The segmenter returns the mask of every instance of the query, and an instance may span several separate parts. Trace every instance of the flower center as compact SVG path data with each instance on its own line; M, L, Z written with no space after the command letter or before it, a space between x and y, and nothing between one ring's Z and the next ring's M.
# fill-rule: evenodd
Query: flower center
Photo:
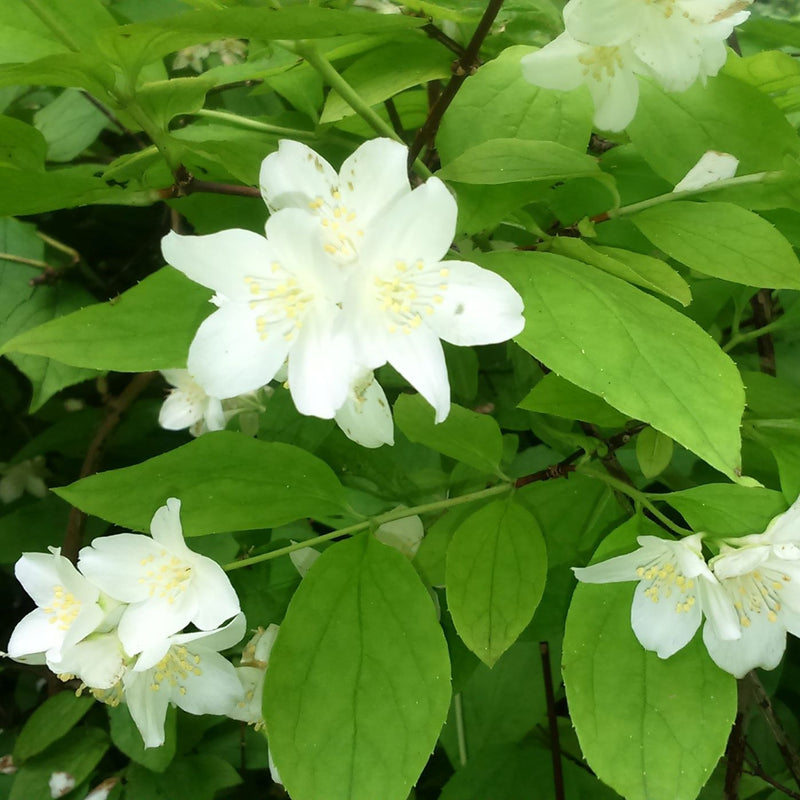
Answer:
M765 613L767 620L771 623L775 623L782 606L779 597L779 593L785 584L791 581L790 575L774 570L768 570L763 573L758 569L753 572L735 579L735 597L734 605L739 616L739 622L743 628L750 627L753 615Z
M375 298L380 309L386 315L386 326L389 333L401 332L408 334L423 322L423 314L430 315L434 314L436 306L444 302L443 292L448 288L447 278L450 272L447 268L429 269L421 259L410 266L405 261L397 260L395 264L395 275L389 279L376 276L374 280L375 290Z
M89 688L90 694L97 700L113 708L117 707L122 702L124 695L124 689L122 681L118 681L115 685L108 689Z
M614 77L617 69L623 67L623 60L618 47L614 46L595 46L578 56L578 61L584 65L583 74L588 75L597 82L604 79L604 72L610 78Z
M267 340L272 332L281 335L290 342L302 327L304 315L308 306L314 299L314 294L305 287L301 286L295 278L289 276L284 270L283 275L270 279L246 276L244 280L254 298L249 304L251 310L261 311L255 320L257 331L261 340ZM276 262L272 264L272 273L282 272L281 265Z
M140 564L144 567L149 567L145 573L144 577L139 578L139 582L148 585L150 597L156 596L167 599L170 604L175 602L176 598L188 587L192 578L192 568L190 564L169 553L165 550L161 550L157 557L151 554L140 560Z
M81 601L59 584L53 587L53 597L49 605L42 609L49 617L48 621L50 624L57 625L60 630L68 630L80 613L81 605Z
M199 676L203 673L200 668L201 658L198 654L189 652L185 646L173 645L153 669L153 681L150 687L152 691L159 691L165 683L171 689L177 688L182 695L186 694L186 690L183 684L191 676Z
M358 227L356 212L344 205L339 187L330 187L330 198L319 196L309 203L309 208L320 217L325 236L324 248L328 253L345 261L352 259L357 254L357 244L359 239L364 236L364 230ZM353 187L352 183L348 183L348 188L352 191Z
M675 610L677 614L690 612L696 602L696 597L694 592L695 582L693 578L688 578L676 569L674 563L662 560L637 568L637 575L642 581L651 584L644 590L644 595L657 604L661 599L672 600L673 593L677 596Z

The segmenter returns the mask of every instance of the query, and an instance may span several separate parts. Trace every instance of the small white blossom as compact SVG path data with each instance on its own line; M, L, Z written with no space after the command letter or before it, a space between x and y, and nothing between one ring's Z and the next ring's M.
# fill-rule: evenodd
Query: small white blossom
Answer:
M170 636L161 646L142 652L133 667L125 672L122 681L124 699L147 748L160 746L165 741L164 724L168 706L172 704L191 714L225 714L242 696L242 687L233 665L218 652L239 642L246 630L244 615L239 614L224 627L212 631L187 633Z
M111 597L127 604L119 620L118 635L127 654L134 655L154 646L160 647L167 637L192 623L202 630L211 630L240 611L239 600L227 576L217 563L190 550L184 541L180 520L180 500L171 497L155 514L151 523L152 538L140 534L126 533L95 539L91 546L83 548L80 553L79 568L88 579Z
M194 380L188 370L175 369L171 370L162 370L162 375L173 388L163 403L159 413L159 423L161 427L170 430L182 430L189 427L192 436L198 436L207 431L222 430L225 426L225 416L220 399L208 395L201 385Z
M291 562L301 577L303 579L321 554L318 550L310 547L306 547L298 550L292 551L289 555ZM291 544L297 544L295 540L291 540Z
M414 515L384 523L378 527L375 533L376 538L384 544L397 550L410 560L414 558L424 536L424 526L419 516Z
M394 429L391 411L386 395L371 370L361 372L352 382L344 403L336 413L334 418L338 426L348 438L367 448L376 448L386 444L392 445L394 441Z
M262 709L263 687L265 674L268 667L270 654L280 627L275 624L270 624L267 629L259 628L243 650L240 665L235 671L242 685L243 695L226 713L230 717L254 725L257 730L264 727Z
M46 496L48 491L44 479L49 473L46 467L44 455L35 457L15 464L0 464L0 472L3 476L0 480L0 501L7 504L21 497L25 491L37 497L42 498Z
M719 583L707 565L701 551L701 534L695 534L678 541L649 536L638 536L639 550L584 568L572 568L576 576L581 582L600 583L638 580L631 609L631 624L636 637L645 649L654 651L662 658L667 658L684 647L692 638L700 625L704 611L721 635L732 639L739 635L734 615L721 597Z
M98 628L107 614L101 604L101 591L76 570L70 561L54 549L49 553L25 553L15 565L16 577L37 605L36 609L24 617L17 625L12 633L8 646L8 655L17 660L40 654L50 663L56 664L61 661L63 654Z
M70 773L62 771L56 771L51 774L48 783L51 798L61 798L73 790L76 784L74 776Z
M727 179L734 176L738 167L739 160L731 154L708 150L674 188L673 192L695 191L721 180Z

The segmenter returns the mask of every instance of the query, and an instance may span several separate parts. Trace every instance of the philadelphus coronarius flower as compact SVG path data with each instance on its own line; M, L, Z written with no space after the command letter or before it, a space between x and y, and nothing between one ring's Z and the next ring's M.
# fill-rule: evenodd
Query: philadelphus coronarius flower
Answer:
M595 124L601 129L615 131L624 129L634 117L638 101L637 74L654 78L666 91L685 91L697 80L716 75L726 60L725 41L735 26L746 20L750 12L743 10L751 0L569 0L564 9L565 32L543 49L522 58L523 73L530 82L545 88L571 90L584 83L591 92L595 107Z
M14 571L38 607L18 623L10 638L7 656L28 663L44 663L63 680L79 679L97 699L112 705L126 703L147 747L159 746L164 740L164 719L169 703L195 714L226 714L240 702L244 691L233 666L218 653L241 640L246 627L238 599L225 573L215 562L186 548L179 519L180 501L172 497L155 513L151 525L152 538L131 532L100 538L80 552L77 569L57 551L23 554ZM190 623L200 630L181 632Z
M189 350L188 370L208 394L224 399L256 389L273 379L288 358L288 386L299 412L336 420L350 437L369 447L392 441L391 420L385 395L371 372L388 362L435 407L437 422L449 414L449 384L440 339L460 346L501 342L519 333L523 326L521 298L503 278L466 261L443 261L455 233L456 201L435 177L412 191L406 172L407 148L389 139L364 142L337 173L323 158L303 144L285 141L262 164L260 189L272 214L266 224L266 238L244 230L229 230L205 236L185 237L170 233L162 244L166 260L194 280L214 290L218 310L202 323Z
M799 498L787 512L776 517L762 533L717 541L720 551L707 565L700 546L702 534L695 534L676 542L649 536L639 537L640 550L584 568L573 568L578 580L594 583L639 580L631 611L632 627L641 644L666 659L690 641L705 616L703 639L710 656L718 666L739 678L755 667L773 669L778 665L785 649L787 632L800 637L800 502Z

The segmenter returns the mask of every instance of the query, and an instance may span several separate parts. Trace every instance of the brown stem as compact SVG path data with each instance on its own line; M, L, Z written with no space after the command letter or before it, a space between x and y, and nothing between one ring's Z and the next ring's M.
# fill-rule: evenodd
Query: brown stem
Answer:
M539 643L543 672L549 730L553 775L555 800L565 800L565 791L561 758L561 753L556 706L552 677L549 653L549 645L547 640Z
M765 772L760 762L756 759L746 758L746 762L749 768L750 773L760 778L774 787L778 791L795 800L800 800L800 794L790 789L777 781Z
M739 787L742 775L746 748L746 733L749 707L752 699L752 694L748 692L744 683L740 680L737 684L738 696L738 707L733 727L729 736L725 752L726 762L726 770L723 795L724 800L739 800Z
M137 134L126 127L121 122L112 111L96 98L85 90L81 90L81 94L117 127L123 133L131 138L140 150L146 149L147 145Z
M201 192L257 198L261 197L260 189L256 187L228 184L212 181L199 180L182 165L176 171L174 184L160 192L162 199L185 197L197 192Z
M753 321L756 329L762 328L773 321L774 312L770 290L762 288L749 300L753 311ZM770 333L765 333L758 337L756 341L760 362L761 371L772 376L776 376L776 359L774 342Z
M393 99L389 98L384 103L384 105L393 128L399 137L402 139L405 133L402 122Z
M444 114L466 78L480 66L479 50L505 0L489 0L485 11L466 49L453 66L453 75L432 109L423 125L419 130L409 150L408 163L410 169L424 147L433 141Z
M752 692L756 703L771 733L789 771L798 787L800 787L800 759L788 735L776 715L769 698L755 671L750 671L745 678L749 683L749 688Z
M465 48L446 34L433 23L428 23L421 28L429 37L439 42L456 54L457 56L462 57L465 55Z
M156 372L136 374L119 396L110 398L106 403L106 414L88 447L79 476L81 479L93 474L99 469L102 451L106 441L120 421L123 415L155 376ZM75 563L82 543L86 519L86 514L73 506L70 513L61 551L61 554Z

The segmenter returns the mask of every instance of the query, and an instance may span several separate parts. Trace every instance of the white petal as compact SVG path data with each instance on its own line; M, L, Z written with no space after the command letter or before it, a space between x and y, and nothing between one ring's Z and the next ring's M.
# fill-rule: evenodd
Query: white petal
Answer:
M707 619L706 626L710 625L714 628L717 638L728 641L741 638L741 631L737 614L731 597L719 582L700 578L698 587L702 610Z
M708 150L674 188L673 192L690 191L695 191L718 181L733 177L736 172L739 162L737 158L731 154Z
M170 638L174 644L184 644L195 643L201 639L203 648L219 651L224 650L238 643L244 635L246 628L246 620L244 614L240 613L228 623L220 628L209 632L201 631L179 634Z
M573 38L587 44L608 46L619 45L629 40L636 32L641 20L643 3L639 0L570 0L564 8L563 13L566 30Z
M194 625L201 630L207 631L218 627L224 622L240 612L240 606L239 599L226 573L217 563L206 557L196 557L193 567L193 577L199 597L196 611L191 619Z
M57 626L50 623L50 616L40 609L35 609L18 622L11 635L7 648L8 655L14 660L31 654L46 652L60 657L60 647L64 637L64 632L59 630Z
M171 232L162 240L162 250L166 261L192 280L217 292L230 299L245 301L250 300L250 286L244 279L249 276L260 277L270 277L271 265L276 259L274 249L264 237L254 232L240 229L229 229L212 234L200 236L184 236Z
M118 634L125 650L130 655L135 655L166 639L181 630L191 621L197 610L197 599L194 594L186 591L179 594L175 599L155 596L142 602L133 604L127 607L121 618L118 629Z
M684 611L685 605L678 594L672 599L659 597L657 602L644 594L647 589L645 582L641 582L636 588L631 610L631 624L637 638L645 649L655 651L660 658L667 658L684 647L691 640L700 624L702 616L701 603L697 602Z
M607 583L640 580L636 570L647 562L647 555L642 553L641 547L639 550L609 559L583 568L573 567L572 570L579 581L586 583Z
M499 275L468 262L447 261L441 263L441 268L449 273L446 279L447 289L441 293L444 302L434 307L434 313L424 320L439 337L453 344L468 346L503 342L520 333L524 326L522 298L510 284Z
M236 668L236 674L241 684L243 697L234 703L225 713L228 717L251 724L263 723L262 707L263 686L265 671L257 667L241 666Z
M394 430L391 409L384 392L377 380L370 374L369 384L350 393L341 408L336 412L335 421L342 431L352 440L365 447L376 448L386 444L392 445L394 441Z
M638 103L639 88L637 79L629 66L624 63L616 71L613 77L609 77L601 81L590 80L587 84L595 105L594 124L602 130L613 131L619 131L624 129L634 117Z
M438 337L424 326L408 334L400 333L387 337L387 360L435 409L435 422L441 422L446 418L450 409L450 389L444 355Z
M118 683L125 671L124 654L118 636L113 632L88 638L64 651L59 662L48 661L48 667L57 674L74 674L89 687L96 689L110 689Z
M774 543L793 542L800 543L800 497L798 497L787 511L775 517L769 524L765 532L769 536L769 540Z
M170 697L167 689L163 687L157 690L152 689L152 672L136 672L131 670L127 672L123 678L125 700L127 704L132 718L143 739L145 748L157 747L163 744L165 739L164 725Z
M376 538L384 544L394 548L409 559L413 559L418 550L424 534L424 526L419 516L411 516L381 524L375 533Z
M436 178L430 178L427 182L385 209L366 231L360 254L360 262L378 268L393 267L397 261L405 261L412 265L416 260L438 262L450 247L455 231L457 212L456 201L442 182Z
M216 652L202 648L198 648L189 652L199 658L197 665L198 673L190 672L178 685L186 691L172 691L172 701L179 707L189 713L198 715L211 714L225 714L243 697L243 689L232 664Z
M294 551L289 554L291 562L301 577L305 576L322 553L311 547L307 547L299 550ZM292 541L293 544L297 542Z
M189 427L202 419L204 415L205 403L201 398L175 390L168 395L161 407L158 420L161 427L168 430L182 430Z
M387 138L377 138L363 143L341 166L339 183L344 205L356 213L356 221L361 228L365 228L380 211L401 197L411 192L407 166L408 148L404 145Z
M713 625L705 624L703 632L703 638L710 656L719 667L739 678L744 677L746 673L755 668L773 669L779 664L786 646L786 630L780 622L770 623L765 614L753 614L750 627L742 628L741 639L726 641L719 638Z
M306 145L290 140L280 140L278 151L267 156L262 163L259 182L264 200L271 211L292 207L307 210L317 197L328 197L338 184L338 176L329 163Z
M673 14L669 20L665 21L661 13L646 13L643 18L644 23L630 43L635 53L642 62L647 65L664 89L677 92L686 90L694 83L698 76L700 65L700 45L694 36L697 26L678 14Z
M202 323L190 347L189 356L189 368L210 395L223 399L256 390L270 381L283 363L289 350L289 342L277 335L262 341L256 326L257 311L253 312L242 304L226 303Z
M344 402L349 390L349 377L352 372L353 355L349 337L334 334L334 326L339 310L332 306L327 308L320 306L309 313L289 355L288 382L293 401L300 413L330 419Z
M216 398L210 397L209 396L204 413L204 421L206 426L209 431L214 431L223 430L226 425L226 415L223 406L222 401Z
M62 586L83 602L96 602L100 592L81 576L69 560L62 556L43 553L24 553L15 564L15 576L26 591L40 607L50 604L56 586Z
M575 89L584 83L584 68L577 58L585 51L585 46L576 41L567 33L563 33L543 48L522 58L520 62L524 78L531 84L552 90L569 91Z
M91 546L84 547L80 552L78 566L82 573L101 590L111 597L125 603L130 603L145 600L149 595L149 588L142 580L147 570L147 561L158 556L162 548L149 537L140 534L124 533L95 539Z
M716 577L722 580L741 576L753 571L770 558L772 553L771 548L766 545L745 547L740 549L724 548L719 555L713 558L710 563Z
M193 555L185 543L180 518L181 500L173 497L167 499L166 504L157 509L150 523L150 529L153 540L165 547L180 558L184 558Z

